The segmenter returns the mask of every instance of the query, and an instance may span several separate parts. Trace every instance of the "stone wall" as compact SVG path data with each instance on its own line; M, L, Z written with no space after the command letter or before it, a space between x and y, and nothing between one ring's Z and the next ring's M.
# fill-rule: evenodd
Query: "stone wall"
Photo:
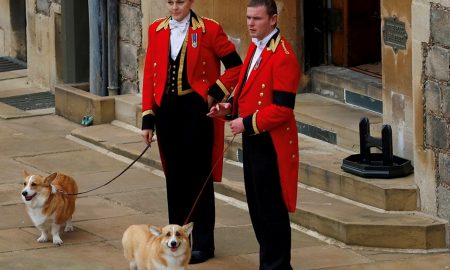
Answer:
M424 96L425 132L425 148L430 150L434 153L436 170L437 198L437 214L441 217L450 220L450 151L449 143L450 127L450 21L450 8L436 3L430 3L430 37L429 41L422 44L423 53L425 60L423 64Z
M63 57L62 53L61 16L61 9L60 0L26 0L27 36L27 51L28 77L32 85L40 87L53 89L55 84L62 82L62 71Z
M25 0L0 0L0 56L8 56L17 58L23 61L26 61L26 31L25 8Z
M140 0L135 0L131 1L121 1L119 9L119 60L120 66L119 70L120 74L121 94L138 93L140 92L139 74L143 66L141 62L142 56L146 53L142 48L142 13Z
M399 22L404 23L407 36L405 48L396 50L391 46L386 45L383 40L382 53L383 105L383 123L392 125L393 145L394 154L414 161L413 140L413 113L412 90L412 44L411 39L412 35L411 24L411 0L398 0L394 1L388 0L381 0L382 29L386 29L385 25L387 18L391 19L395 18Z

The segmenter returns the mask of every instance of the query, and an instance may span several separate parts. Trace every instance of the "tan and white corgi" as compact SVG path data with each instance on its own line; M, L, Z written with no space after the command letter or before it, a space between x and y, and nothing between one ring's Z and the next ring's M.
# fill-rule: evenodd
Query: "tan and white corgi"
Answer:
M78 188L76 182L72 177L59 173L53 173L47 176L31 175L26 171L24 171L24 180L22 192L21 191L22 198L26 206L27 212L36 228L42 233L37 240L39 242L47 242L49 228L52 236L53 244L60 245L63 243L59 235L61 226L65 225L64 232L73 231L73 227L71 223L73 214L75 210L75 204L76 196L67 194L73 194L78 192Z
M125 231L122 239L122 243L124 250L124 256L129 262L129 266L131 270L181 270L185 270L189 262L191 255L190 241L189 237L193 228L192 222L183 226L170 224L161 228L150 225L132 225Z

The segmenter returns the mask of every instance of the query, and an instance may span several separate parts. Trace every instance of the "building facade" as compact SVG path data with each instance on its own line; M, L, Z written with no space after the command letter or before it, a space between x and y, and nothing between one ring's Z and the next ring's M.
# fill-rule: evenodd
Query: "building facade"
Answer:
M429 214L450 220L450 7L450 0L364 0L278 0L279 16L279 26L285 36L291 41L304 68L305 78L309 77L311 82L299 92L313 91L310 86L314 84L313 70L324 66L356 70L370 74L381 81L382 89L368 89L370 100L380 105L383 123L393 126L394 153L412 161L415 168L414 178L420 192L419 208ZM11 56L27 62L30 85L52 89L57 84L89 81L86 73L79 75L77 71L85 71L89 61L88 15L89 9L89 0L0 0L0 56ZM156 0L119 0L118 5L118 38L107 42L118 42L119 76L119 94L139 94L142 84L143 66L146 48L152 45L147 43L147 26L156 19L167 16L166 1ZM245 55L250 39L247 33L245 12L247 1L239 0L196 0L194 6L197 13L214 19L221 23L229 37L235 44L241 56ZM325 95L335 95L329 91L321 91ZM106 7L110 1L100 0Z

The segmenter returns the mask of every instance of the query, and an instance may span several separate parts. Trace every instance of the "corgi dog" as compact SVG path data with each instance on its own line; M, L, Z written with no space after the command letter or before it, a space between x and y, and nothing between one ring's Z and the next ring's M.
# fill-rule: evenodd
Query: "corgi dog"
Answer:
M191 256L190 239L189 237L193 228L193 222L182 226L170 224L161 228L150 225L132 225L123 233L122 243L125 257L129 263L130 270L181 270L185 270L189 262Z
M23 171L24 177L23 188L21 194L26 207L27 212L36 228L42 233L37 241L42 243L47 242L49 228L52 236L53 244L60 245L63 243L59 235L61 226L65 225L65 232L73 231L73 227L71 223L73 212L74 214L76 196L67 194L74 194L78 192L78 188L76 182L72 177L59 173L53 173L47 176L31 175L26 171Z

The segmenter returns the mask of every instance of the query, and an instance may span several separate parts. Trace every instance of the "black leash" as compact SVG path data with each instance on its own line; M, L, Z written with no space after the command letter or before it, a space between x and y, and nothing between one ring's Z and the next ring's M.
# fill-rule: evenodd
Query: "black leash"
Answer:
M77 193L67 193L61 190L57 190L60 192L64 194L64 195L68 195L73 196L83 194L96 190L109 184L115 180L119 177L124 173L138 161L150 147L150 145L149 143L139 156L135 159L134 159L132 163L128 165L125 169L113 178L107 182L102 185L86 191Z

